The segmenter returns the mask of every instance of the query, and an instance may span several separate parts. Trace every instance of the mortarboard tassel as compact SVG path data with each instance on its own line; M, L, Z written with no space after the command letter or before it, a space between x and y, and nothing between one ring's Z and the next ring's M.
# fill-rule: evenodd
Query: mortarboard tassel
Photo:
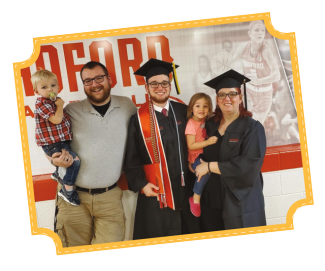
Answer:
M244 94L245 108L247 111L247 102L246 87L246 79L243 80L244 88Z
M180 94L180 89L178 83L176 71L176 68L174 62L172 63L173 71L173 76L175 83L176 90L177 94Z

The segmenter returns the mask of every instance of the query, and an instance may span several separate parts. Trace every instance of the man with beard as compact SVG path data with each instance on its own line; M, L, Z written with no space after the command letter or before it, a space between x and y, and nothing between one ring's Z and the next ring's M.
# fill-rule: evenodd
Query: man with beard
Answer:
M105 66L98 62L91 61L84 65L80 73L87 99L72 103L66 106L65 110L70 115L74 137L71 145L79 155L81 161L80 170L76 182L76 189L79 195L81 203L78 207L72 206L59 198L57 200L55 231L59 236L64 247L77 246L122 241L125 233L125 217L122 202L122 192L116 183L122 174L123 161L126 143L127 129L130 117L136 112L136 107L129 98L111 95L111 79ZM60 167L60 177L63 172L62 168L68 167L72 162L72 157L66 152L53 154L51 160L52 164Z
M151 59L133 74L147 77L145 88L150 97L149 101L141 106L136 114L132 116L129 124L124 172L126 174L130 190L138 192L138 197L135 216L133 239L140 239L176 235L199 232L199 220L191 214L188 199L193 187L193 180L188 179L187 147L185 134L187 105L169 100L171 89L169 74L173 70L172 63L165 62L155 59Z

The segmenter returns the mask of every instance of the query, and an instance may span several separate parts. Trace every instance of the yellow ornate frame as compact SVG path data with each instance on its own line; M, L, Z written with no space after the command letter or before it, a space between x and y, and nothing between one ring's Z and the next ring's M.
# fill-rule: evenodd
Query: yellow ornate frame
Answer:
M56 251L58 255L77 253L82 252L103 250L168 243L215 238L230 236L289 230L293 230L293 217L297 209L303 206L313 204L313 198L308 153L302 98L295 33L283 33L273 28L271 20L270 13L259 13L239 16L180 22L127 28L98 31L36 38L33 39L34 46L32 56L25 61L13 64L16 87L17 99L21 136L23 157L24 161L27 191L31 228L32 235L45 235L50 237L54 242L56 246ZM40 45L48 43L70 41L91 38L95 38L157 31L181 29L224 24L252 21L263 19L268 32L277 38L289 40L296 104L297 114L299 126L300 140L305 186L306 198L295 202L289 209L287 215L285 224L280 224L267 226L203 233L156 238L133 241L124 241L120 242L67 248L63 248L60 238L51 230L43 228L38 228L37 223L36 207L34 197L33 184L30 157L25 113L24 106L23 91L21 75L21 69L31 66L38 58L40 51Z

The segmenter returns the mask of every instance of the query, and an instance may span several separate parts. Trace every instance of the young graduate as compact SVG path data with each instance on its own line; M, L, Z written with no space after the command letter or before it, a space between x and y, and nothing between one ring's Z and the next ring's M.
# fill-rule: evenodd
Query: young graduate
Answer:
M139 192L138 197L135 218L133 239L140 239L176 235L187 233L199 232L199 221L191 214L188 199L193 188L194 177L192 181L188 177L187 146L185 136L187 106L183 104L169 100L171 89L169 75L173 70L173 64L155 59L151 59L133 74L145 76L146 80L145 89L149 96L149 102L144 103L139 109L137 113L131 117L128 129L127 147L124 171L128 179L129 189L135 192Z

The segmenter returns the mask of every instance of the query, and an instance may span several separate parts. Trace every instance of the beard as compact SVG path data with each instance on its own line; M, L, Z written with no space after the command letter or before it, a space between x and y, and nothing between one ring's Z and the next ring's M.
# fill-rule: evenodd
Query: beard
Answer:
M89 91L85 91L85 93L88 98L92 103L96 105L97 104L99 105L103 103L109 98L111 91L111 86L110 84L107 86L102 86L102 95L98 96L99 95L94 95L94 92L93 94L92 89Z
M161 104L167 102L167 101L169 98L169 96L160 98L158 97L159 98L151 96L150 95L151 100L156 103Z
M162 96L160 96L156 94L155 94L153 90L149 91L149 93L148 93L150 97L150 98L154 103L158 104L162 104L168 101L168 100L170 96L170 89L168 90L167 91L166 95Z

